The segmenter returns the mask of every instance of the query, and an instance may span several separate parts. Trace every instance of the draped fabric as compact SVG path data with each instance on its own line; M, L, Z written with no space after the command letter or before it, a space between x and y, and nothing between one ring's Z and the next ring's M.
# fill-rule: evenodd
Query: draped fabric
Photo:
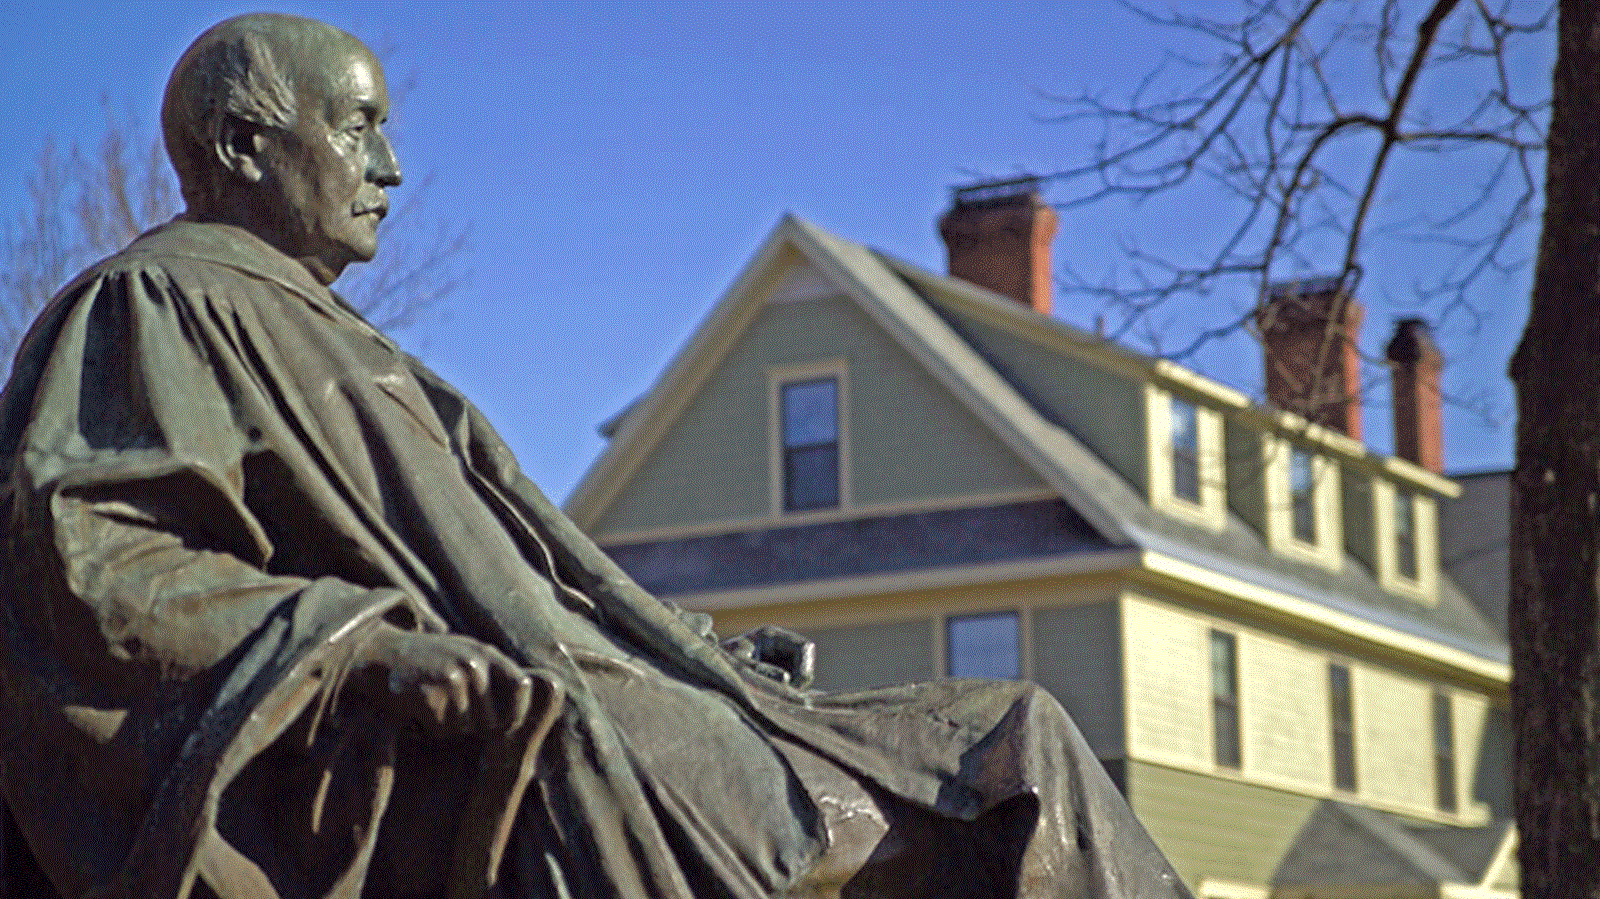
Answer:
M5 465L4 615L0 615L0 754L5 798L40 867L65 897L325 897L437 892L448 873L453 835L484 826L461 818L493 740L429 741L388 721L341 688L352 647L380 619L412 630L461 632L494 645L557 688L562 705L521 806L476 813L514 816L514 881L528 896L755 897L783 895L828 847L831 832L807 774L818 762L848 773L873 794L940 820L973 821L1052 782L1063 796L1028 815L1020 834L1060 833L1062 847L1035 854L1094 896L1183 894L1060 710L1026 685L950 681L841 696L802 693L756 674L637 587L527 480L482 415L448 385L377 332L294 262L239 228L180 220L151 232L67 286L32 328L0 405L0 459Z

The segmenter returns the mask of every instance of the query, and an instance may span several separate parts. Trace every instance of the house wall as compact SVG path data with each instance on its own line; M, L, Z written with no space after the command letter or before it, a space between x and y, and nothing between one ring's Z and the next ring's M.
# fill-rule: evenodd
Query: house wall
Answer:
M772 522L772 459L768 372L784 366L841 360L847 365L845 403L849 483L846 493L855 507L941 502L968 496L1046 490L1044 482L847 298L771 304L758 315L591 529L598 539L709 523Z
M987 611L1014 610L1018 612L1024 678L1037 682L1058 699L1075 720L1091 747L1102 758L1120 758L1124 753L1119 614L1114 583L1103 578L1079 576L993 582L965 588L903 591L823 601L715 611L717 633L731 636L765 624L776 624L809 636L818 644L818 687L830 690L849 690L941 676L946 673L945 622L949 617Z
M907 620L839 627L806 629L805 635L816 643L816 688L832 692L855 690L930 679L937 676L934 666L934 628L926 617Z
M1441 686L1418 674L1396 671L1372 659L1356 658L1311 640L1291 639L1251 624L1197 611L1143 593L1129 592L1121 602L1129 759L1311 796L1343 798L1418 817L1473 825L1487 820L1491 806L1484 791L1509 776L1502 757L1480 754L1495 741L1489 697L1450 685ZM1237 770L1216 765L1208 633L1214 628L1234 635L1237 642L1241 763ZM1351 669L1357 790L1353 796L1333 789L1328 664L1337 661ZM1456 756L1457 814L1447 814L1437 809L1431 698L1437 688L1451 694Z
M1222 779L1144 762L1130 761L1126 768L1126 794L1135 813L1186 883L1195 888L1205 877L1264 886L1319 800L1299 794L1234 780Z
M1105 601L1079 605L1038 608L1032 612L1033 653L1033 679L1058 699L1070 713L1092 749L1102 759L1119 758L1125 753L1122 664L1120 608L1116 602Z

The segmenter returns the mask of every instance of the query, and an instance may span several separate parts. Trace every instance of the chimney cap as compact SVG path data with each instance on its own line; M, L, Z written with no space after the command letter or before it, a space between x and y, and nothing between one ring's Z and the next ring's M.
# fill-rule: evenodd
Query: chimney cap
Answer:
M1343 287L1343 275L1323 275L1319 276L1296 278L1270 283L1266 289L1270 300L1280 300L1294 297L1322 295L1337 292Z
M1013 204L1037 199L1044 177L1031 174L1002 179L989 179L952 187L952 207L963 208Z
M1397 320L1394 334L1385 349L1385 356L1390 362L1403 364L1426 361L1435 362L1442 360L1442 355L1431 335L1431 329L1424 319L1411 317Z

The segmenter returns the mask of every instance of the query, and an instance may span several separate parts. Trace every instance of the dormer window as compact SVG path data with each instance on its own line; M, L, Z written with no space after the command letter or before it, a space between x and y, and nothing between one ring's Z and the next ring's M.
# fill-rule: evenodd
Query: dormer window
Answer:
M1335 571L1341 568L1343 552L1340 524L1340 471L1335 462L1312 448L1292 443L1281 437L1264 435L1262 439L1265 464L1265 532L1269 546L1279 554Z
M1405 491L1397 491L1394 506L1394 523L1395 565L1397 575L1411 581L1418 581L1417 543L1415 501L1411 494Z
M1223 480L1223 421L1219 413L1184 397L1147 384L1147 423L1149 498L1152 505L1174 516L1213 530L1220 530L1226 521L1226 503Z
M1313 453L1301 447L1292 447L1289 456L1289 482L1292 535L1301 542L1315 546L1318 542L1317 510L1316 505L1316 476Z
M1172 467L1172 492L1174 497L1198 505L1201 501L1201 485L1198 410L1194 404L1179 398L1172 398L1170 404L1171 449Z
M1373 546L1379 583L1387 590L1428 603L1436 599L1438 584L1437 514L1433 499L1388 479L1376 479L1373 485Z
M779 403L781 412L783 509L788 512L833 508L840 504L838 381L832 376L783 383L779 389Z

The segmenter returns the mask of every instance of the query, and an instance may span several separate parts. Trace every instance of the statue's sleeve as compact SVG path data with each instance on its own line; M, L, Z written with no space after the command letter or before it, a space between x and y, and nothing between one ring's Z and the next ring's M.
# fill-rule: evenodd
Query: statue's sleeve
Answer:
M248 346L232 344L224 300L182 287L180 275L153 264L129 264L82 279L50 305L26 341L0 405L0 464L6 465L5 602L0 618L0 671L5 711L0 751L7 803L40 855L61 876L123 885L107 895L183 896L194 877L226 786L240 770L336 686L363 629L379 620L414 621L417 605L398 590L365 586L332 577L286 577L272 568L274 546L251 508L246 462L264 452L255 423L241 417L238 379L219 376L223 354L232 353L233 371L249 372ZM71 763L71 779L44 775ZM254 387L265 394L282 387L264 380Z
M189 296L164 269L145 265L90 278L56 302L18 360L16 389L28 393L27 426L14 436L12 467L14 555L46 587L37 596L54 607L34 610L53 628L72 628L68 645L123 661L159 666L168 677L209 668L236 650L272 616L288 615L309 640L342 628L370 602L393 603L369 589L332 578L307 579L267 573L274 547L248 505L243 466L260 433L237 415L236 402L214 372L216 354L242 350L227 346L223 309L206 297ZM7 396L8 416L24 404L18 396Z

